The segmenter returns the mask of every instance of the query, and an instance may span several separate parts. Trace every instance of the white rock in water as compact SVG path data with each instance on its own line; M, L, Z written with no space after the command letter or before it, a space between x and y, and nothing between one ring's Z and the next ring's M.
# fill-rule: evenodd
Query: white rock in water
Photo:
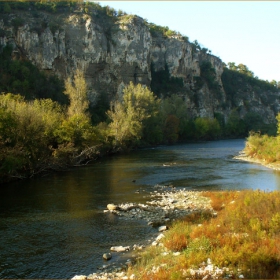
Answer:
M71 280L83 280L87 279L87 276L83 275L78 275L74 276Z
M110 248L111 251L120 252L129 251L130 249L130 247L128 246L123 247L125 246L114 246Z
M168 229L167 226L162 226L158 228L159 233L160 232L165 231Z
M165 237L164 234L160 234L156 239L156 241L158 241Z
M104 253L103 255L103 259L108 260L110 260L112 257L111 253Z
M108 204L107 207L108 210L117 210L118 208L118 206L114 204Z

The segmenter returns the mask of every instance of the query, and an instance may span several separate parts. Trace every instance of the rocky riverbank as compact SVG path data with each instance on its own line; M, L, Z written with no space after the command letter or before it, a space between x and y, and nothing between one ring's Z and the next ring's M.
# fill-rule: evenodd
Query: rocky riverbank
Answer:
M240 160L253 163L260 164L268 168L275 170L280 170L280 164L279 162L275 162L271 163L268 162L264 159L260 159L246 155L244 152L241 152L239 155L234 157L234 159Z
M127 203L117 205L113 204L108 204L106 210L104 210L104 215L112 213L119 216L120 219L124 219L128 221L132 219L140 219L146 221L149 226L157 227L158 231L158 235L154 239L148 242L148 246L161 246L161 239L164 238L164 231L168 230L169 225L175 220L197 211L211 210L214 216L216 213L212 211L210 199L201 195L201 193L196 191L189 191L182 189L176 189L170 186L155 185L153 191L146 195L147 200L145 204ZM131 248L125 244L122 246L114 246L108 249L108 250L121 253L122 252L128 252L127 256L129 257L126 262L120 265L116 265L111 258L111 254L108 252L104 252L103 258L108 260L108 265L104 265L98 271L87 276L81 275L73 277L72 280L95 279L109 280L114 279L135 279L134 275L129 276L126 274L127 268L133 264L133 262L137 256L137 252L141 251L146 245L138 245L136 244Z

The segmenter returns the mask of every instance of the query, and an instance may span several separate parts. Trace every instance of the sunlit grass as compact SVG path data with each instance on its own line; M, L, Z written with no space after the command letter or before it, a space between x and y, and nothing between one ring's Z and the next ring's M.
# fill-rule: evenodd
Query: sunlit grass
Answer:
M141 256L135 266L130 269L129 273L136 275L137 279L184 279L188 278L193 279L203 278L205 275L195 274L196 269L206 267L207 261L211 264L210 268L220 272L218 278L228 277L237 278L241 275L248 279L253 278L262 279L280 278L280 192L248 191L238 192L231 191L217 192L206 192L202 194L211 198L213 207L218 215L206 211L196 212L179 221L175 222L162 240L162 246L148 248ZM205 271L206 275L215 272Z
M253 158L265 160L266 163L280 162L280 138L279 136L275 137L270 137L266 135L262 135L255 133L256 134L251 134L247 139L246 146L244 150L245 154Z

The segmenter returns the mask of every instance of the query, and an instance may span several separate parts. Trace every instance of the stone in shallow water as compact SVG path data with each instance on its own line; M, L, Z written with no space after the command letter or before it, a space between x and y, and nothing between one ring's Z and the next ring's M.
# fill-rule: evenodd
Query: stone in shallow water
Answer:
M159 233L160 232L165 231L168 229L167 226L162 226L158 228Z
M114 204L108 204L107 207L107 209L112 211L113 210L117 210L118 208L118 206Z
M119 252L123 252L131 250L130 249L130 247L128 246L123 247L125 246L114 246L109 249L112 251Z
M87 276L83 275L78 275L74 276L71 280L83 280L87 279Z
M103 255L103 259L108 260L110 260L112 258L112 254L110 253L104 253Z

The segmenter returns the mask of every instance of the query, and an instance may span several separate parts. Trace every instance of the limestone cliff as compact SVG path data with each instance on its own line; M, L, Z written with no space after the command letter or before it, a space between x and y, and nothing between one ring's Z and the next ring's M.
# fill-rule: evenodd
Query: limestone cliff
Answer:
M238 90L231 96L226 92L221 78L223 73L224 66L222 60L197 48L181 36L166 37L161 34L152 35L145 21L140 17L127 15L121 16L113 23L103 22L98 17L98 11L90 15L81 11L61 13L36 12L29 10L0 15L0 45L12 44L14 48L14 53L29 59L34 65L47 72L55 73L63 79L72 75L77 68L82 69L85 74L89 90L90 99L93 105L97 95L106 95L111 99L122 92L123 87L131 81L151 87L152 77L152 66L155 74L167 68L171 77L181 80L183 85L175 92L183 97L188 106L190 116L213 117L215 113L221 113L227 119L232 109L237 107L241 118L248 112L252 111L262 115L265 122L273 122L280 108L279 92L260 92L249 86ZM215 71L215 88L211 86L201 72L201 66L203 62L210 62L212 67ZM18 25L13 24L20 17L23 23Z

